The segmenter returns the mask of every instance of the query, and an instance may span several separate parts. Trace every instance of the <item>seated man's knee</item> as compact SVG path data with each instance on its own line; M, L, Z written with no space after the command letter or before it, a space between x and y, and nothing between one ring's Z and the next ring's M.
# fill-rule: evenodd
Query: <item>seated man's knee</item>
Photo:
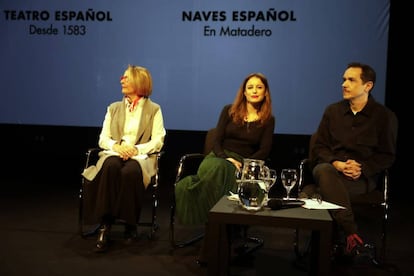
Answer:
M312 172L313 176L317 181L324 177L329 176L333 174L337 174L337 170L336 169L332 164L328 163L320 163L315 166Z

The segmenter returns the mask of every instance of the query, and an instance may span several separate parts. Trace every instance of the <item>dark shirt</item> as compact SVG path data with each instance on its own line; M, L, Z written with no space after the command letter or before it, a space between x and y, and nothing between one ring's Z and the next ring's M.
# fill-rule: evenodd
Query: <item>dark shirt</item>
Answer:
M244 122L243 125L238 125L233 122L228 112L231 106L232 105L227 105L222 109L216 129L216 141L213 150L216 155L223 158L228 158L224 150L234 152L246 158L265 160L269 155L272 147L273 135L275 124L275 119L273 115L270 120L263 125L260 125L259 121L251 122Z
M390 168L395 159L398 122L394 113L386 107L376 102L374 98L370 94L366 106L359 112L354 115L347 100L343 100L328 106L325 110L317 132L317 137L311 153L316 164L325 162L330 163L336 160L341 161L345 161L348 159L353 159L362 164L362 174L369 178L386 168Z

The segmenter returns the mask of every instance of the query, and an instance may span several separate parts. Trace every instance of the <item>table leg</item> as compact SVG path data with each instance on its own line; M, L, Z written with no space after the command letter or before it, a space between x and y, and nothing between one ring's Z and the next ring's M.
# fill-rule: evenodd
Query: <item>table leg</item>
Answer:
M331 241L332 237L331 236L331 232L330 228L323 232L324 233L320 232L319 243L319 264L318 275L329 275L330 271L331 257L331 248L332 250Z
M228 234L228 227L224 224L218 224L208 223L207 232L205 238L208 238L205 240L206 244L208 253L208 275L228 275L229 273L230 246Z
M322 232L323 231L318 231L314 230L316 231L312 231L311 242L311 252L310 271L309 275L316 275L320 276L329 275L330 270L331 238L331 231L327 230Z

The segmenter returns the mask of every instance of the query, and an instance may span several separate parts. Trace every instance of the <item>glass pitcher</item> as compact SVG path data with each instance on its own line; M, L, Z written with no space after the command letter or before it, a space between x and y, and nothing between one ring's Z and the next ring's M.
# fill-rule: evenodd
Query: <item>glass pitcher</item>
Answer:
M265 205L267 196L265 183L263 177L266 167L263 160L251 159L244 159L243 163L241 179L238 183L238 188L239 202L242 207L247 210L252 211L258 211Z
M264 166L264 162L263 160L251 159L247 159L247 158L243 160L242 175L242 180L257 180L261 179L261 175L263 172Z

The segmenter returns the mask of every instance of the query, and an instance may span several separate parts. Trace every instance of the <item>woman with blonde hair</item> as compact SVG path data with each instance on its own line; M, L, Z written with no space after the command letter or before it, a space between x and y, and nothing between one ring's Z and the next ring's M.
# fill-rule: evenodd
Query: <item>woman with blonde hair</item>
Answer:
M152 80L150 72L145 67L129 65L120 79L123 97L122 101L114 102L108 106L99 138L99 147L103 149L96 166L92 166L84 170L82 175L89 181L87 194L84 199L85 217L89 218L89 223L101 223L95 248L96 252L103 252L107 250L109 243L111 226L116 219L125 222L125 239L128 244L137 237L136 225L140 218L141 206L145 190L149 184L152 176L156 174L155 157L141 158L139 157L160 151L164 144L165 132L161 107L149 98L152 93Z

